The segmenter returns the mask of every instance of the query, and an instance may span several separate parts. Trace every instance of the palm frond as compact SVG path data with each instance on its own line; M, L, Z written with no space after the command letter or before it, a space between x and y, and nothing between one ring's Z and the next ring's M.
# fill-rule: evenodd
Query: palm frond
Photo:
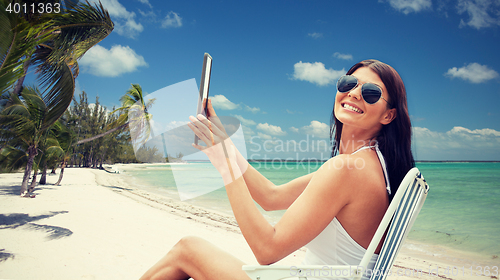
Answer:
M54 64L68 63L71 65L79 58L83 56L91 47L98 43L110 34L114 28L114 25L110 18L109 13L104 8L100 2L94 6L87 3L79 3L76 5L70 5L66 7L65 13L53 18L53 28L46 32L55 32L58 34L54 39L52 43L52 51L47 63Z
M148 100L145 105L146 109L146 111L152 107L152 104L153 106L156 100L156 98L152 98L154 99L148 99Z
M43 148L43 152L47 158L52 156L59 157L65 156L64 155L64 151L61 146L59 142L59 141L55 135L51 135L46 138L44 142Z
M50 77L52 81L51 82L52 85L49 91L44 97L44 101L48 108L46 117L44 123L43 130L49 127L57 121L64 113L71 103L73 99L73 95L75 87L75 81L73 73L71 68L66 64L62 64L57 71L53 72L53 75Z
M12 171L17 170L25 166L28 160L28 156L24 150L11 146L7 146L0 149L0 167L5 170Z
M51 27L45 33L56 34L42 44L38 45L32 59L32 64L37 67L41 84L44 89L43 100L49 109L46 117L44 129L51 126L64 112L68 107L72 100L75 87L75 79L78 75L79 71L77 60L81 57L93 46L105 38L113 30L114 26L107 11L103 7L101 3L97 5L93 6L88 3L82 3L68 5L64 13L50 19Z
M7 1L2 0L0 3L0 94L7 92L18 79L25 75L24 68L24 63L29 60L36 46L53 35L49 33L43 34L43 32L48 26L48 22L35 23L31 24L22 17L15 13L9 13L6 9Z
M2 111L2 116L7 117L5 116L14 115L28 115L30 114L28 109L24 104L20 103L11 103L13 104L8 104Z

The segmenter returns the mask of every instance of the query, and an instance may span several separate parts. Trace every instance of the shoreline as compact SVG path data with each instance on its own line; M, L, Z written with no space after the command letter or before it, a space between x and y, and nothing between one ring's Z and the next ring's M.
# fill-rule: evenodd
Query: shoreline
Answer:
M453 248L430 243L426 243L419 241L410 239L406 239L401 251L408 256L427 257L431 257L449 262L453 266L463 266L468 264L473 266L500 265L500 258L492 258L489 256L470 251L466 251ZM183 202L170 197L167 197L153 189L149 190L147 188L139 188L128 185L128 182L122 182L129 186L129 192L135 195L140 196L146 195L146 199L154 201L158 203L163 203L169 207L180 208L184 211L189 212L195 215L205 216L217 222L227 223L238 228L236 221L233 215L229 215L226 213L198 205L193 205L188 202ZM131 175L120 173L120 175L135 178ZM125 168L121 170L133 170L132 165L131 168ZM215 218L217 217L224 217L223 219ZM240 233L239 228L236 232ZM179 205L185 205L184 207Z
M35 187L36 199L21 198L17 192L22 179L22 173L0 174L0 279L136 279L165 254L182 236L199 235L249 264L257 263L232 216L203 208L155 194L128 184L126 175L108 173L104 170L81 168L67 168L61 186L50 185L58 180L59 174L47 176L48 185ZM468 266L492 266L499 263L499 259L480 260L472 254L443 249L439 251L436 246L429 245L429 250L423 251L413 250L411 241L405 244L397 258L393 270L411 271L422 269L420 275L392 275L387 279L436 279L435 277L447 279L499 279L488 276L469 275ZM290 266L300 264L306 251L302 248L278 263ZM446 266L465 268L464 275L445 275ZM439 275L433 274L436 268Z
M439 243L430 241L422 241L418 239L412 239L412 234L411 233L406 242L417 246L430 248L430 250L437 249L436 251L448 253L454 255L468 256L469 255L475 259L480 259L487 262L494 261L496 255L497 261L500 254L493 252L494 253L479 252L472 250L463 249L455 247L443 245ZM145 190L160 197L166 196L175 201L179 201L180 203L177 193L173 193L170 186L168 190L164 188L149 184L131 174L135 171L142 170L142 167L147 167L142 164L116 164L117 168L123 171L120 175L128 176L130 178L126 183L132 183L140 186L139 189ZM217 207L224 203L223 209L214 209L213 205L211 205L204 200L187 200L191 203L205 210L220 213L233 217L231 212L224 208L229 207L230 207L227 198L223 201L217 202ZM269 212L261 211L271 224L275 224L282 215L274 215L269 216ZM500 266L500 259L498 263ZM421 250L423 248L417 248Z

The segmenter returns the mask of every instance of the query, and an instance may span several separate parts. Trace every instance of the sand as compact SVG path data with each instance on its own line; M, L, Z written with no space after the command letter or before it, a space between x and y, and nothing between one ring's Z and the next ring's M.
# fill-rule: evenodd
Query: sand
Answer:
M38 185L35 191L36 198L20 198L19 193L23 173L0 174L0 279L138 279L146 270L160 259L182 237L192 235L204 238L249 264L258 264L241 234L233 217L156 195L127 184L127 177L119 174L111 174L101 170L77 168L66 168L61 186L54 186L59 174L47 176L48 185ZM438 248L433 254L412 249L410 242L403 249L396 260L392 275L387 279L499 279L488 276L476 276L477 266L498 265L498 260L479 259L472 255ZM286 265L299 265L306 251L303 247L278 263ZM454 274L445 274L447 267L460 267ZM421 269L423 273L414 273L413 269ZM473 274L468 268L473 265Z

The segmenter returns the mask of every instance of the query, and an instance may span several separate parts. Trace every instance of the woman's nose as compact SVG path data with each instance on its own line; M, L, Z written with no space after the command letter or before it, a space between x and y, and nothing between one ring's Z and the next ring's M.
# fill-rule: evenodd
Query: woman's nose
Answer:
M354 99L360 100L362 99L361 92L361 86L357 86L354 88L350 91L349 90L348 96L351 97L356 98Z

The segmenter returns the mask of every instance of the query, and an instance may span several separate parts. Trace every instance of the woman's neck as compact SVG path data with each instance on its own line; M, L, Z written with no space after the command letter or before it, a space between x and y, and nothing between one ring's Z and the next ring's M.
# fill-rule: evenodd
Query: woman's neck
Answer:
M343 127L339 144L339 154L351 154L365 146L372 146L376 144L376 136L371 133L364 132L355 132L348 129L346 131Z

